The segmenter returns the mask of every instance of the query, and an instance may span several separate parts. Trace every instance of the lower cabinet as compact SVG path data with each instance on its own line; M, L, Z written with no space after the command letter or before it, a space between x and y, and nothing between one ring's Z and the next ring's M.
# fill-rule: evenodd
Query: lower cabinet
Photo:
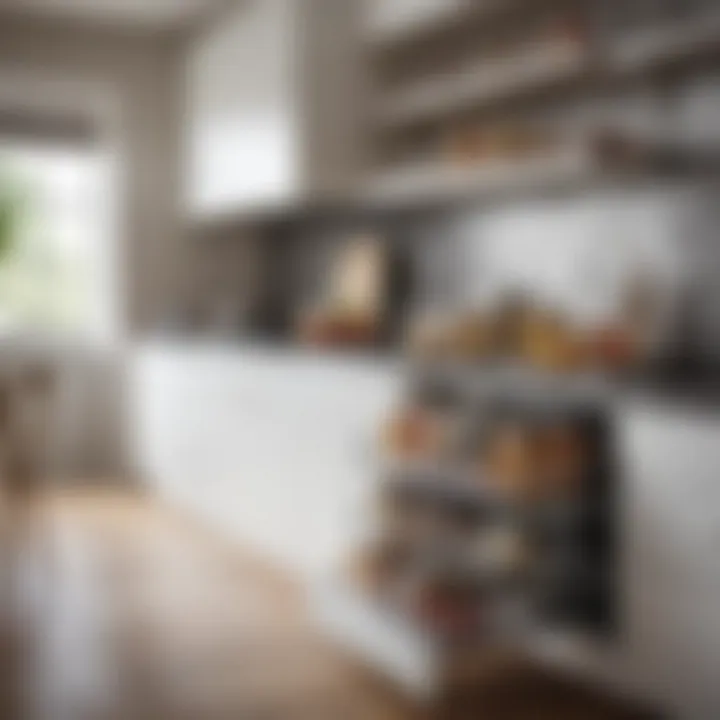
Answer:
M625 559L622 575L624 609L622 644L635 672L647 678L651 693L666 697L679 718L702 720L720 717L720 689L718 685L720 662L720 414L713 411L637 403L619 415L626 482L622 499L623 555Z
M381 473L373 458L378 425L398 394L400 373L392 365L294 354L154 346L138 351L133 364L132 423L136 466L154 492L196 514L211 526L308 578L326 578L359 541L368 525L361 510L371 508ZM673 710L673 717L701 720L720 718L717 672L720 665L720 415L632 399L618 403L616 414L621 490L618 504L620 617L617 637L597 644L553 643L542 652L630 690L639 690Z
M303 574L324 574L349 553L366 527L361 509L371 502L378 473L374 463L374 444L380 422L397 393L397 377L391 365L365 360L231 349L155 347L140 349L133 361L132 402L135 466L153 491L201 516L224 534L255 546L257 550Z

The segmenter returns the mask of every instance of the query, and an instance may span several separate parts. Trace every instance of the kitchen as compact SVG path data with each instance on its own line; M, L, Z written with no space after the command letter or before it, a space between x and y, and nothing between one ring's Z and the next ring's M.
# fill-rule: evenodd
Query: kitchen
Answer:
M602 506L604 550L583 562L608 572L592 599L604 607L603 622L582 620L579 634L523 637L524 649L607 689L691 720L715 717L720 703L713 674L720 658L716 611L720 578L714 562L720 518L714 498L718 325L714 312L715 148L720 104L716 71L718 14L712 3L652 3L534 2L249 0L188 11L170 33L157 17L139 30L130 3L100 25L21 9L10 15L0 58L42 74L66 75L117 98L107 130L123 150L127 238L119 247L118 328L111 353L118 398L104 408L114 428L103 475L132 478L134 485L301 585L319 631L413 694L436 686L436 659L418 664L426 646L357 609L336 581L376 531L391 465L457 461L448 445L463 447L463 462L484 446L466 438L466 416L439 418L413 400L424 371L446 375L482 399L486 383L491 395L593 401L614 440L607 490L616 497ZM534 442L523 440L497 462L517 468ZM97 33L91 50L78 41L85 26Z

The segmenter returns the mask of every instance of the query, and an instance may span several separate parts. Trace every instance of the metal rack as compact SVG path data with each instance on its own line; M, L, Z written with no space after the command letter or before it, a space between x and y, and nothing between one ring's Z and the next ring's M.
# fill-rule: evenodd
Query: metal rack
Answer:
M611 635L615 626L614 577L615 573L614 504L615 473L609 412L592 382L564 394L559 393L560 382L524 373L525 382L512 385L483 381L469 370L463 374L445 374L442 379L468 409L502 403L520 404L537 412L575 412L593 439L593 461L580 494L565 501L522 504L507 498L487 487L477 473L461 465L444 462L381 465L381 497L404 495L441 509L461 509L472 514L478 528L486 529L493 525L512 527L530 535L540 548L531 570L512 577L464 563L463 542L432 539L423 548L424 564L431 566L471 573L485 599L482 629L459 638L444 636L386 598L382 592L360 586L343 574L317 584L312 592L318 620L328 633L366 663L390 677L411 694L422 697L434 696L456 682L472 682L497 655L521 652L537 633L556 630L603 636ZM426 375L410 384L415 390L431 377ZM535 391L527 394L528 385L535 382Z

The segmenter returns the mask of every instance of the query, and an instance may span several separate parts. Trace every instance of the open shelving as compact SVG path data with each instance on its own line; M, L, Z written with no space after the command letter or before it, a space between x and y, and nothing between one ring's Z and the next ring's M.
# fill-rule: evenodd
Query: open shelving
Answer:
M471 384L470 371L465 375L426 376L411 383L411 395L435 394L440 380L460 398L452 411L480 423L461 424L469 434L465 442L456 436L445 453L428 460L381 464L380 508L384 508L370 543L400 543L402 555L410 558L410 586L401 569L392 581L369 581L363 573L341 571L314 584L312 605L317 619L326 632L352 654L396 682L412 696L430 700L458 685L476 682L502 658L528 652L538 634L554 631L607 637L614 629L613 451L606 405L590 384L563 394L560 385L542 381L528 396L523 383L500 386ZM572 422L585 439L588 454L572 493L522 499L506 495L455 456L481 428L487 442L492 434L491 426L508 411L523 422ZM447 608L438 616L408 590L417 582L417 573L456 578L470 594L460 601L460 627L446 617ZM395 516L395 511L411 497L410 508L461 518L461 530L423 522L419 536ZM507 563L485 546L498 530L530 543L526 559Z
M380 207L407 206L416 203L438 203L468 200L478 201L499 199L531 193L566 189L577 190L619 181L636 181L645 178L656 180L667 178L694 178L719 172L720 168L720 155L714 150L706 152L662 145L651 146L618 137L612 140L625 146L605 154L594 138L590 136L561 144L532 156L520 158L497 159L475 163L469 162L463 164L434 160L408 163L379 173L369 181L365 197L371 204Z
M373 115L378 130L397 131L416 124L439 120L466 110L493 110L496 106L518 97L533 95L543 102L543 90L555 87L565 88L570 92L594 86L606 87L621 83L640 72L649 73L686 60L712 58L720 55L720 12L714 8L697 15L672 21L664 20L615 37L595 36L591 14L581 15L583 31L539 35L523 43L515 42L509 52L488 54L483 52L478 58L455 63L432 74L425 68L420 74L384 92L382 78L378 76ZM462 30L461 14L457 10L451 15ZM516 2L505 4L506 8L519 8ZM453 28L446 28L451 36Z
M528 99L536 99L541 106L550 92L569 96L598 89L606 90L689 61L713 60L720 56L720 12L707 17L650 28L613 43L600 54L592 54L588 48L577 42L547 43L531 45L508 57L496 60L484 58L459 68L456 72L417 80L400 89L395 89L385 97L381 92L374 114L376 132L399 132L417 125L438 122L464 112L496 111L504 105Z
M442 31L453 26L460 18L464 18L470 4L467 0L446 0L446 2L436 2L425 3L401 12L395 11L395 15L388 15L388 3L370 4L363 35L363 40L371 50L392 49L425 37L430 33Z
M562 187L598 177L597 166L581 147L568 147L555 152L524 160L495 161L481 164L454 165L435 161L412 163L380 173L370 181L367 193L368 199L374 204L391 206L419 202L437 202L468 199L479 200L485 197L527 192L537 189Z
M533 44L508 57L492 60L484 58L461 69L452 75L441 75L418 82L408 89L394 92L387 100L381 101L376 117L377 125L384 129L394 129L409 125L436 120L468 108L490 107L523 94L538 93L579 79L587 70L587 55L581 44L569 42Z
M519 116L530 122L557 104L622 93L635 88L664 87L669 78L681 79L696 70L711 68L720 58L720 12L710 4L672 19L646 19L630 31L609 27L604 12L623 7L621 3L523 3L528 12L514 14L512 37L499 43L478 40L474 55L469 23L480 34L484 19L489 37L499 15L519 10L521 3L506 3L502 12L491 2L480 11L463 5L417 33L420 39L440 40L451 50L424 58L419 54L422 44L399 38L388 45L402 51L400 79L384 53L370 58L376 80L372 105L374 165L361 196L383 207L421 205L426 202L504 198L509 194L592 186L618 180L659 177L668 167L651 162L609 167L574 139L541 155L487 159L479 163L448 158L443 149L458 128L515 122ZM453 34L461 39L462 50L453 55ZM686 161L682 170L694 172L698 165ZM413 57L423 58L413 65Z
M629 91L665 88L667 82L679 81L697 71L715 67L720 58L720 11L709 1L707 9L672 19L645 20L628 30L616 22L608 29L604 11L625 4L616 0L412 0L421 9L396 22L371 22L360 39L362 63L369 67L374 80L367 101L365 163L340 194L313 195L275 206L263 204L204 218L200 230L218 226L263 226L336 212L356 213L423 208L428 201L441 203L514 199L536 193L593 188L616 182L663 179L653 163L608 167L574 139L538 156L498 158L480 163L456 162L443 156L443 145L454 130L468 123L480 125L554 120L576 101L584 102L601 96L609 100ZM462 52L455 54L455 37L461 37Z
M370 13L363 39L371 51L380 52L398 52L430 38L450 32L455 28L467 22L493 18L497 14L508 10L510 6L518 4L517 0L436 0L421 5L413 12L408 12L403 16L390 21L377 9Z
M501 643L498 637L493 642L473 643L469 637L466 643L451 643L434 634L417 622L391 608L378 597L374 597L341 577L316 582L311 591L314 613L324 632L363 661L400 685L409 696L429 703L452 686L476 681L510 654L519 653L521 644L517 638L505 637Z
M648 71L695 57L720 55L720 11L715 11L701 17L687 19L683 21L666 22L632 34L613 45L608 56L608 73L622 76L625 73Z

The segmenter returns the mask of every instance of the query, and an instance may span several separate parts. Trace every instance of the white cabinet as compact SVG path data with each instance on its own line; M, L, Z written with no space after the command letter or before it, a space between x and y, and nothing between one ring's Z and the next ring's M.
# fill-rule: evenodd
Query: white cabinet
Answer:
M614 412L619 454L618 543L618 624L616 636L594 642L589 638L539 638L535 651L618 688L642 695L668 711L667 716L681 720L716 720L720 715L720 685L717 678L720 665L720 484L717 479L720 466L720 414L695 408L682 409L672 402L630 395L627 399L615 399Z
M364 532L363 509L372 506L379 476L372 458L378 423L392 405L398 390L398 371L392 364L324 358L304 354L178 347L160 344L138 351L133 366L133 425L136 464L155 492L197 514L224 533L248 544L303 575L326 575L354 547ZM700 720L720 718L720 691L716 676L720 661L720 416L631 399L615 407L622 475L619 517L621 569L619 634L612 642L569 647L573 669L580 664L611 682L638 688L676 708L675 717Z
M636 404L626 408L620 419L627 487L624 499L624 572L625 600L623 630L632 665L649 680L654 689L676 706L678 716L699 720L715 718L720 715L720 690L717 683L720 664L720 446L720 418L716 414Z
M393 400L397 389L395 371L388 365L299 354L159 346L139 351L133 366L133 413L135 464L155 492L201 516L224 533L254 547L302 574L326 573L355 546L366 526L360 513L370 504L377 479L372 449L380 420Z
M232 4L214 25L204 30L191 44L187 72L188 127L187 148L187 205L192 216L202 219L225 213L293 203L347 190L356 179L361 157L362 74L355 4L328 0L253 0Z
M286 0L266 0L259 2L238 3L233 12L194 44L188 70L190 121L190 145L189 188L191 208L200 213L224 209L238 202L251 203L281 201L289 197L296 185L297 125L294 117L293 50L291 44L297 4Z

